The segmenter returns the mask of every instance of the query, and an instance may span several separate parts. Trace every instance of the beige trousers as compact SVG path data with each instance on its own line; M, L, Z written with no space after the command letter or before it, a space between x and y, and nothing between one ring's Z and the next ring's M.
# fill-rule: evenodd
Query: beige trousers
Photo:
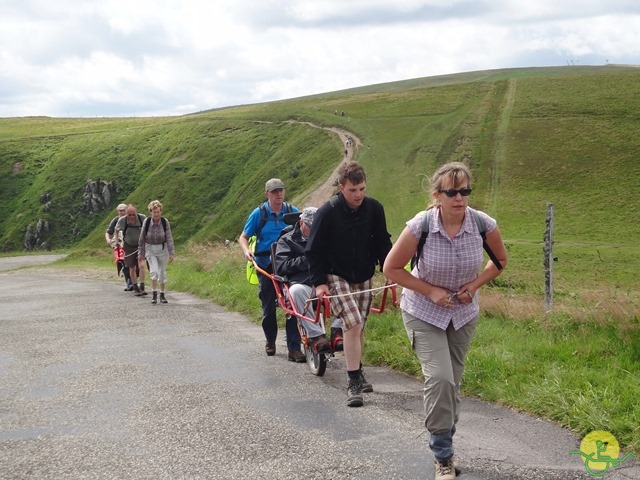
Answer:
M477 317L456 331L450 323L446 330L431 325L403 311L403 321L412 346L421 364L424 380L424 395L425 425L431 436L429 444L435 456L442 460L450 458L453 453L452 438L458 418L458 411L460 400L460 387L466 356L478 322Z

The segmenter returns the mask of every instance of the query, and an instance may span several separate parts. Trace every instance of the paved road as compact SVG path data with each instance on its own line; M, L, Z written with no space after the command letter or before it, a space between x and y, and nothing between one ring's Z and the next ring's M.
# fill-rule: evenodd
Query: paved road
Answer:
M276 357L265 357L261 328L246 318L188 294L168 293L169 305L149 305L149 298L138 298L122 290L121 283L85 279L55 270L28 269L0 271L0 479L79 479L173 479L184 478L221 479L432 479L433 469L422 426L420 381L380 368L369 367L366 372L376 391L365 396L366 407L351 410L345 406L345 378L343 358L333 359L324 377L313 377L305 365L287 363L281 334ZM465 399L456 442L458 460L464 470L461 479L589 479L578 456L567 453L579 447L579 439L547 422L478 401ZM624 465L608 472L606 479L640 478L639 467Z
M5 257L0 257L0 271L7 271L25 267L42 265L54 262L65 257L65 255L55 255L33 255L27 256Z

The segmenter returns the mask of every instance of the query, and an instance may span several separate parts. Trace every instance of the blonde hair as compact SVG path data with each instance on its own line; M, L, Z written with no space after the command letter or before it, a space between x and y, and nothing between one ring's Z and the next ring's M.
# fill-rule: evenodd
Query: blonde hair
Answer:
M432 201L428 208L436 207L439 203L434 198L435 193L436 193L443 189L443 185L449 180L453 188L457 188L466 183L471 188L472 175L467 165L461 162L451 162L441 166L434 174L431 181L431 188L430 197Z
M150 202L148 206L148 211L151 212L152 212L153 209L157 207L158 208L162 211L163 210L163 206L161 202L157 200L154 200Z

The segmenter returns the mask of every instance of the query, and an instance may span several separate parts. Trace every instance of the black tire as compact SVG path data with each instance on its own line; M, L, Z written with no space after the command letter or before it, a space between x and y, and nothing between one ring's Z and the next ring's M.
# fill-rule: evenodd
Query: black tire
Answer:
M303 346L303 349L306 357L307 363L312 373L317 376L323 376L326 370L327 364L327 359L325 353L318 353L314 352L312 348L308 348Z

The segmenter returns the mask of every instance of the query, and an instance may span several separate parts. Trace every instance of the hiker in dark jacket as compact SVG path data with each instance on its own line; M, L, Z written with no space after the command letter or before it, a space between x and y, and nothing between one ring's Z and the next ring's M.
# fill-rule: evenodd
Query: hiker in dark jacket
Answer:
M356 162L346 162L341 167L338 180L340 192L318 209L306 248L306 254L309 262L312 285L316 287L316 296L330 295L331 312L342 320L344 347L348 377L347 406L359 407L363 405L362 392L374 391L372 385L366 381L362 372L361 358L364 339L364 328L373 299L371 288L376 265L382 267L387 254L391 248L390 235L387 230L384 208L377 200L366 196L366 177L363 167Z
M115 250L120 248L120 240L116 232L116 225L119 219L120 218L126 216L126 212L127 204L121 203L116 208L117 215L111 221L105 233L105 241ZM129 272L129 268L122 259L122 263L118 267L121 268L126 284L124 291L133 291L133 286Z
M310 284L309 265L305 253L307 241L317 207L307 207L302 210L299 220L292 229L281 235L277 242L275 260L275 273L286 278L289 285L289 293L297 311L309 318L314 318L315 314L312 303L308 302L312 294L312 288ZM328 352L332 349L325 336L325 332L318 323L297 317L306 331L312 347L319 353Z

